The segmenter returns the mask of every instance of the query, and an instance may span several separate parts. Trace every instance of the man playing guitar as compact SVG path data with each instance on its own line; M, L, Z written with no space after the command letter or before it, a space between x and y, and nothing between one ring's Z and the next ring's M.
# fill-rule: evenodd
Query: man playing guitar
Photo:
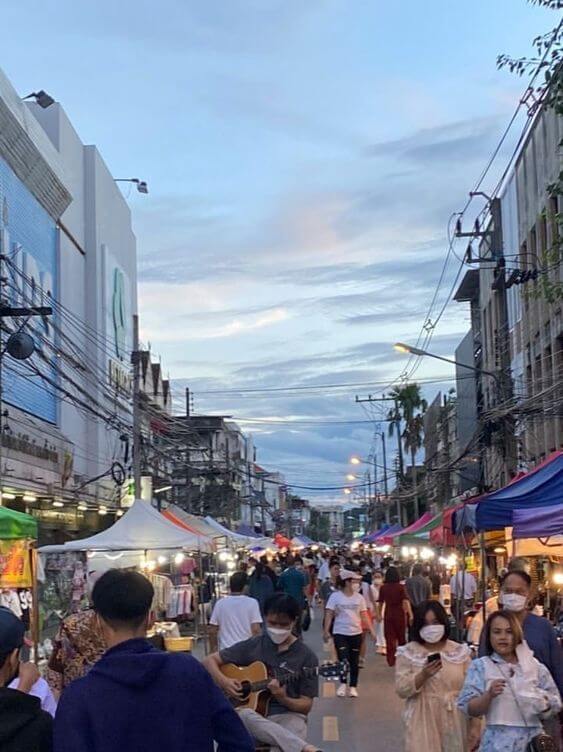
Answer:
M265 633L212 654L205 660L205 664L218 686L235 701L241 699L243 687L240 681L225 676L220 668L226 664L248 666L257 660L265 664L272 679L267 685L271 698L265 717L251 708L239 709L241 719L249 732L257 741L269 744L285 752L320 752L317 747L306 742L307 717L312 708L314 698L318 696L318 679L314 671L318 666L318 658L302 641L294 636L293 629L301 614L301 607L292 596L280 593L272 596L266 603L264 609Z

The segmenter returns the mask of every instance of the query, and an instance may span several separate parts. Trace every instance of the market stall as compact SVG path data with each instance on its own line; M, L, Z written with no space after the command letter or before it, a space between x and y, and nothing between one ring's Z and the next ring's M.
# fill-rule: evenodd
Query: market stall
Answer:
M36 519L30 515L25 514L0 506L0 582L1 602L14 610L22 619L31 633L34 649L34 661L38 660L39 616L37 583L38 571L35 544L38 528ZM16 599L13 604L10 599Z

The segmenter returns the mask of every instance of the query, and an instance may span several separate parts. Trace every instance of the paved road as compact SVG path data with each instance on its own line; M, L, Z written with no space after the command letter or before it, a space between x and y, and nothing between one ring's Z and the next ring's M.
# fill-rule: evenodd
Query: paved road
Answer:
M387 666L385 657L375 654L374 648L370 645L366 668L361 670L359 688L360 698L356 699L335 697L336 684L321 679L321 696L316 702L310 718L309 742L316 744L326 752L399 752L403 747L401 712L403 703L395 694L393 670ZM323 647L320 625L320 612L317 608L311 629L305 636L306 641L323 661L329 658Z

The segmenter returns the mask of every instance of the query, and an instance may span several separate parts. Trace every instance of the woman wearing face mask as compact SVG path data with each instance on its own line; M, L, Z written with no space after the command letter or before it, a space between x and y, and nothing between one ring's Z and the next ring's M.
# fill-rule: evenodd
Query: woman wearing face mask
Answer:
M457 697L463 685L466 672L471 662L471 656L468 647L449 640L450 624L444 608L437 601L425 601L415 610L412 628L413 640L406 645L398 648L395 679L397 694L406 701L403 717L405 724L405 752L466 752L476 747L479 737L478 727L471 729L472 733L468 742L467 720L456 706Z
M366 601L360 593L361 585L361 575L349 570L341 570L338 582L339 590L331 595L326 606L324 626L324 641L330 641L332 627L332 634L339 659L348 662L350 670L349 677L349 697L358 698L357 687L358 683L360 651L363 629L370 632L375 642L376 637L375 631L369 619ZM342 674L340 686L337 691L337 697L345 697L347 689L346 676Z
M532 601L532 581L530 576L525 570L509 570L501 580L498 602L499 607L514 614L522 628L524 639L533 653L534 657L548 669L558 688L563 697L563 654L554 629L549 620L530 612ZM560 726L559 719L554 717L547 720L545 724L546 730L558 740L560 736ZM487 655L484 629L480 639L479 656ZM560 745L558 741L558 750Z
M520 622L513 611L500 610L488 618L484 631L486 655L474 661L469 668L463 689L458 700L459 708L470 717L486 716L486 726L479 752L526 752L533 738L543 733L542 720L559 712L561 708L561 698L549 671L534 656L524 641ZM554 749L558 747L538 747L538 749Z

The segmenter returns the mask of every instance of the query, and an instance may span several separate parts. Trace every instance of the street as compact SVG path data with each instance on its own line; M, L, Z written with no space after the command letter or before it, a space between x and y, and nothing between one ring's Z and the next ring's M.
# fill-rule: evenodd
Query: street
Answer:
M359 699L337 698L335 694L338 683L320 679L320 697L315 703L310 719L309 741L319 746L325 752L339 751L346 752L373 752L402 749L402 726L401 715L403 702L396 696L394 689L394 671L388 667L384 656L375 654L374 648L370 645L365 668L360 671ZM321 662L328 659L329 654L325 651L321 631L321 611L317 607L310 631L305 636L305 641L317 654Z

